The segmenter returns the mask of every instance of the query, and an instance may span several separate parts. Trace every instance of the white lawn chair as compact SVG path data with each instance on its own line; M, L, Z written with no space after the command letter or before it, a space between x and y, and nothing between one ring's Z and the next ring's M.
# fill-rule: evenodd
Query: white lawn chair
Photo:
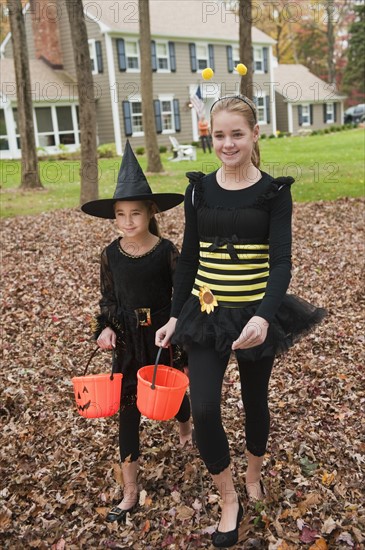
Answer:
M170 141L172 145L172 149L174 153L174 157L169 159L173 161L188 160L196 160L196 147L191 145L180 145L178 141L175 137L169 136Z

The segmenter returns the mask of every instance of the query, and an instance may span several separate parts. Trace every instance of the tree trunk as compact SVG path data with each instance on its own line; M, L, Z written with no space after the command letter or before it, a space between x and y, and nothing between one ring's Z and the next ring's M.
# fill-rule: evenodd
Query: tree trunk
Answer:
M328 83L334 84L336 80L335 68L334 57L335 41L334 30L334 0L327 0L325 7L326 11L327 21L327 29L326 29L328 45Z
M152 64L151 61L151 38L150 25L149 0L139 0L139 14L140 36L141 64L141 85L143 125L147 155L147 171L157 173L163 171L163 166L161 162L158 144L157 137L154 113L153 96Z
M239 45L240 61L245 64L248 70L247 74L241 78L240 87L240 93L253 100L253 66L252 43L252 0L240 0L239 5Z
M9 15L13 52L16 81L17 99L17 108L22 160L21 181L20 187L24 189L36 189L43 188L39 176L38 163L35 140L31 91L31 84L25 26L22 10L21 0L8 0Z
M79 111L80 136L81 146L81 164L80 175L81 179L80 200L80 204L93 200L98 199L98 167L96 133L96 113L94 91L94 84L92 74L87 31L84 16L83 5L82 0L66 0L67 11L70 25L76 72L78 87Z

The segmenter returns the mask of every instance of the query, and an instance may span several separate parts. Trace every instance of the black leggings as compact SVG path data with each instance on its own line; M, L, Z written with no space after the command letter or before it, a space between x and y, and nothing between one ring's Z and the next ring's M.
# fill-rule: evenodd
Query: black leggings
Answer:
M222 359L214 349L203 348L194 344L189 351L189 365L190 393L196 440L202 458L211 474L218 474L228 467L230 463L230 456L227 438L222 424L221 413L221 393L223 380L229 358L229 355ZM246 444L247 450L256 456L261 456L265 453L269 433L270 417L268 406L268 386L273 364L274 357L268 357L256 362L240 361L238 365L241 383L241 393L245 411L245 422Z
M119 444L121 461L123 462L128 458L130 462L137 460L140 455L139 440L139 430L141 414L137 408L135 395L127 395L122 400L122 404L120 409L119 422ZM190 404L189 399L185 393L185 395L182 404L175 418L180 422L187 422L190 417Z

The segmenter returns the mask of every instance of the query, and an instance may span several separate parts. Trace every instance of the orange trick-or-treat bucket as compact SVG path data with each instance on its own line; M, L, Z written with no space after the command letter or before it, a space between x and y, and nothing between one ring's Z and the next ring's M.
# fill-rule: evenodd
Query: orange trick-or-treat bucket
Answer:
M143 366L137 373L137 406L140 412L147 417L154 420L168 420L174 417L179 410L184 396L189 383L188 377L182 372L172 367L158 364L161 352L163 348L160 348L154 365Z
M91 418L106 417L114 415L119 409L120 405L122 382L122 373L111 373L91 375L86 375L89 364L99 348L95 348L86 366L83 376L72 378L77 409L80 415L86 418Z

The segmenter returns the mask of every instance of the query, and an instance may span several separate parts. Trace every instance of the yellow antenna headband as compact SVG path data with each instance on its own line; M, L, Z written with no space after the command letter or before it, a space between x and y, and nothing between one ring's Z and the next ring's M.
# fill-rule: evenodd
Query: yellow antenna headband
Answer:
M243 101L247 105L248 105L252 112L254 116L255 122L257 122L257 117L256 112L252 106L243 95L235 95L233 96L227 96L220 98L214 102L210 109L210 113L216 103L225 99L230 99L228 98L237 99ZM214 71L210 67L206 67L201 73L204 80L210 80L214 75ZM240 63L233 69L238 72L240 76L245 76L247 73L247 68L244 64Z

